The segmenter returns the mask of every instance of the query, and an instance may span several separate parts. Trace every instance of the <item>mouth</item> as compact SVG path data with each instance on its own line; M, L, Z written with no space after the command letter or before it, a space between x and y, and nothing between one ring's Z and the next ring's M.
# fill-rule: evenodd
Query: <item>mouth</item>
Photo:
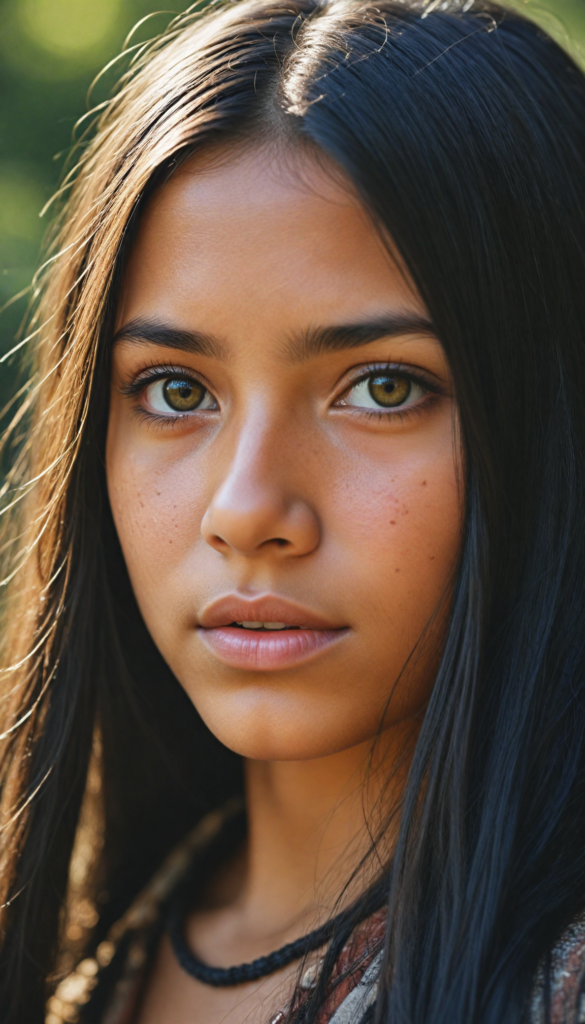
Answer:
M199 619L198 634L207 648L223 663L232 667L252 671L270 671L292 667L313 659L350 633L349 626L338 625L327 618L291 602L270 595L247 601L236 594L219 600L205 608Z
M231 623L232 626L248 630L259 631L280 631L288 629L299 629L299 626L289 626L285 623L275 622L251 622L235 622Z

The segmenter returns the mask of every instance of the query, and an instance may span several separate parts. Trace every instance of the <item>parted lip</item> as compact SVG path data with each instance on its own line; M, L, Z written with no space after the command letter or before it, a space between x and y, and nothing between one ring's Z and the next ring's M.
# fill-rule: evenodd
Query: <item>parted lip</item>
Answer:
M247 599L237 595L228 595L210 603L205 607L199 617L198 624L204 628L216 628L230 625L236 622L280 622L292 627L320 630L342 629L346 628L298 604L273 595L266 595L252 599Z

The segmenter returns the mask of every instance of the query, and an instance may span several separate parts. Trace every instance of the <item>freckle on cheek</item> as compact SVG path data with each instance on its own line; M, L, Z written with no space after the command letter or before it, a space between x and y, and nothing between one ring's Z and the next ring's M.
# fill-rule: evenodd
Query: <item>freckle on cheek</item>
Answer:
M395 525L396 521L395 520L391 520L390 523L390 525Z

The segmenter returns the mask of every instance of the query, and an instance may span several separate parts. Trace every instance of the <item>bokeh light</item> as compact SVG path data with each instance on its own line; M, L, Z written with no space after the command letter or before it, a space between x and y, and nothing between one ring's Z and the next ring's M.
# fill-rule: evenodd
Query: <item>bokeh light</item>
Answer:
M21 0L18 9L18 16L23 28L30 40L40 48L65 59L95 50L100 47L114 34L121 12L121 0Z
M5 240L18 240L37 244L40 238L42 226L39 215L43 202L43 193L38 183L32 176L17 165L0 165L0 239Z

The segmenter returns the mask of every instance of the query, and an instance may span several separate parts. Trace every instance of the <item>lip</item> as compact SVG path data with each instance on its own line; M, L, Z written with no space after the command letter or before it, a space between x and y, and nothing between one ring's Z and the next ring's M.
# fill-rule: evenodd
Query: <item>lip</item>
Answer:
M207 648L223 663L235 668L256 671L272 671L298 665L316 657L349 633L349 627L337 625L327 618L297 604L272 595L267 595L249 600L236 595L229 595L212 603L204 609L199 618L198 633ZM292 628L271 632L245 630L232 625L233 622L282 622Z

